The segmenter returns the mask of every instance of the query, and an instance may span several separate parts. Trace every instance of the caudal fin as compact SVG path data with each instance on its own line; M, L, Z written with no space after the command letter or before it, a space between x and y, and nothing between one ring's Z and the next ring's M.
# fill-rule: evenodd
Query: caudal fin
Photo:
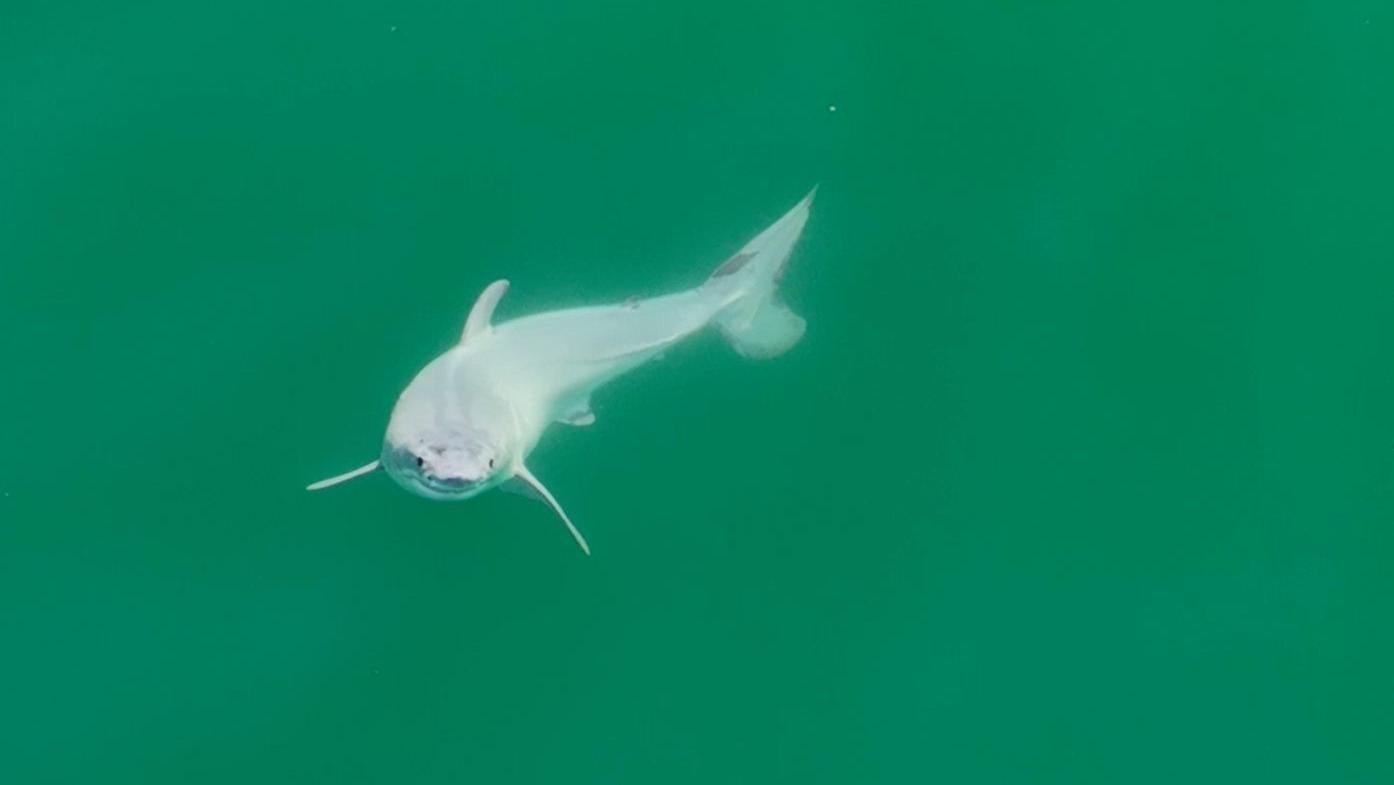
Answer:
M803 337L806 321L783 304L778 293L778 285L789 257L808 219L809 208L817 191L816 187L786 214L759 234L713 272L708 285L731 286L736 293L732 302L714 321L738 354L757 359L770 358L788 351Z

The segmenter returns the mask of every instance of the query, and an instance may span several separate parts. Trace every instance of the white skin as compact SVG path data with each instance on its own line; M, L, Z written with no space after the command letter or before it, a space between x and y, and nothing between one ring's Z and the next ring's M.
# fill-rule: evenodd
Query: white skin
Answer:
M405 489L430 499L465 500L509 481L545 501L561 516L580 545L589 554L587 543L549 492L526 468L526 460L553 422L586 426L595 420L589 404L593 391L711 324L717 324L741 353L754 357L771 357L790 348L803 334L803 321L779 304L775 294L776 281L807 219L812 192L782 218L759 235L700 286L669 295L615 305L577 308L543 313L490 325L493 310L509 286L505 280L494 283L482 293L469 317L461 342L424 367L399 397L389 421L380 461L309 487L318 490L382 467Z

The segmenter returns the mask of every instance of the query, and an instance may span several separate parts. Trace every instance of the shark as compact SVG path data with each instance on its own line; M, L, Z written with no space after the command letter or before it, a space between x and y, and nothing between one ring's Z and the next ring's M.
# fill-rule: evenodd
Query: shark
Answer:
M589 543L555 497L528 467L528 458L553 424L584 427L596 422L591 401L596 390L703 330L714 326L739 355L759 360L777 357L794 347L804 335L807 323L780 298L779 285L788 261L804 229L817 187L713 270L703 282L684 291L612 304L561 309L496 322L494 315L510 284L498 279L483 290L469 312L458 343L423 367L398 397L389 418L379 457L354 470L310 484L306 490L317 491L381 470L407 491L432 500L459 501L499 488L539 499L555 512L585 554L591 554Z

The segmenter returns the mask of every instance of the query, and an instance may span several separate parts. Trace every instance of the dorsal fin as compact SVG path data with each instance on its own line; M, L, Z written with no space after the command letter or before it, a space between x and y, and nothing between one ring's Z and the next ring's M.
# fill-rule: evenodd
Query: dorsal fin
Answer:
M468 316L461 338L461 343L465 343L486 333L489 329L493 313L497 305L509 288L509 281L501 279L489 285L478 297Z

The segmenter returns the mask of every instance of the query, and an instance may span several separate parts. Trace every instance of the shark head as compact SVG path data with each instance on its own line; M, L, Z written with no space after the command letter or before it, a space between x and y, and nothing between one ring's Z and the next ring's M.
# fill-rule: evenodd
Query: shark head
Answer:
M431 499L458 500L474 497L510 478L514 462L514 418L506 401L492 392L487 385L459 377L454 362L429 364L403 393L394 408L385 437L380 460L382 468L404 489Z
M382 468L400 485L411 492L430 498L448 500L470 498L496 485L505 462L504 452L490 433L462 424L445 424L438 428L424 431L402 444L385 439L380 461Z

